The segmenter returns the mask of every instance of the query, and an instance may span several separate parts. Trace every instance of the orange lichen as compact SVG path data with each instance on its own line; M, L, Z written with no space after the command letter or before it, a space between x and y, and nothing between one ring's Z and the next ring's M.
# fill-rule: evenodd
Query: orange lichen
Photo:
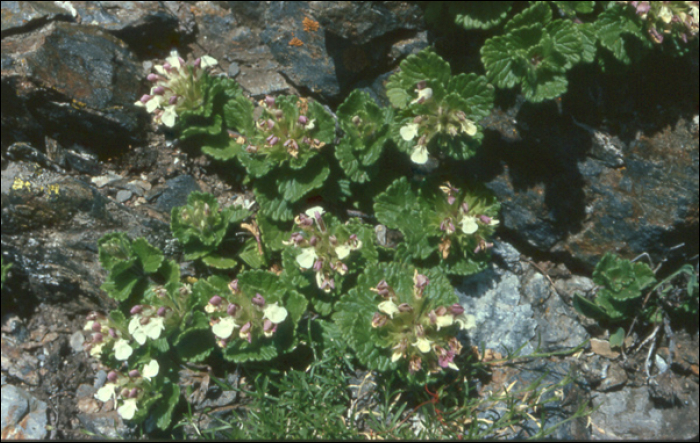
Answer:
M291 46L303 46L304 43L299 39L295 37L293 37L289 42L288 44Z
M309 32L315 32L319 30L320 24L317 22L307 17L305 17L302 22L303 28L304 31Z

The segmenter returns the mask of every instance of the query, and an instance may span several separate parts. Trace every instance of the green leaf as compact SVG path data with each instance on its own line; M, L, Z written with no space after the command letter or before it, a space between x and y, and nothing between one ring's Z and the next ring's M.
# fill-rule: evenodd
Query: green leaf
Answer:
M261 232L263 243L266 249L273 251L280 251L286 246L281 242L289 240L289 232L284 223L279 223L274 221L262 210L257 213L256 220L259 228Z
M138 238L131 244L135 255L138 256L139 260L144 271L149 274L155 273L160 267L164 260L164 256L159 249L151 245L143 238Z
M626 40L630 36L622 34L629 34L643 41L647 41L644 35L642 21L636 14L633 8L627 8L626 6L616 5L600 14L595 24L596 30L596 34L601 45L612 52L616 59L623 63L628 64L632 61L626 49Z
M495 93L493 86L489 84L484 76L479 76L473 73L469 74L462 73L451 78L448 84L447 89L448 93L453 93L458 94L467 106L464 108L460 108L471 120L477 121L484 117L490 115L494 103Z
M488 39L480 49L481 58L487 72L487 76L491 82L500 88L511 88L520 81L519 77L516 73L514 67L514 60L509 51L509 36L505 35L503 36L498 36Z
M593 12L595 7L595 1L553 1L554 4L563 11L566 15L575 16L576 13L587 14Z
M263 267L268 263L264 255L260 255L258 250L257 241L253 238L249 238L246 242L244 247L242 251L239 255L240 259L247 264L250 268L255 269L259 269Z
M313 190L321 188L328 177L330 173L330 168L324 165L318 168L318 165L310 163L306 169L295 174L281 175L277 179L278 187L280 196L287 201L292 202L298 201Z
M141 278L137 270L134 269L137 262L137 257L130 260L117 263L112 269L106 281L101 285L100 289L104 290L110 297L118 301L124 301L128 299L132 291Z
M254 112L255 108L253 103L241 94L237 96L234 100L230 100L223 106L224 120L227 128L234 131L238 132L247 137L252 137L256 132L254 116Z
M618 328L615 333L610 336L609 342L612 348L621 348L624 341L625 336L625 332L623 328Z
M539 1L515 16L507 22L504 28L504 33L508 33L518 28L532 26L533 24L537 24L542 27L549 23L552 19L552 14L551 7L545 2Z
M522 86L523 95L530 101L535 103L558 97L566 93L568 86L568 82L565 76L545 72L537 74L539 76L533 79L528 78L524 79Z
M132 256L131 241L125 233L122 232L116 233L117 232L103 235L98 242L99 258L101 265L107 270L111 271L117 264L131 259Z
M167 383L162 390L163 396L162 400L157 403L153 411L153 416L157 419L156 423L158 428L163 431L169 428L172 418L172 414L180 399L180 389L178 385L171 383Z
M608 318L606 311L604 310L595 303L577 294L575 294L573 298L573 305L576 310L581 314L589 318L597 320L604 320Z
M564 68L569 69L581 60L581 55L584 49L580 34L577 30L576 26L573 22L565 20L555 20L547 25L546 29L553 41L553 51L564 56L566 60Z
M449 64L436 54L429 47L417 54L408 56L400 65L400 71L394 74L388 79L387 86L387 94L393 106L400 108L405 108L408 104L408 98L412 99L417 97L417 93L414 92L418 83L422 81L429 81L429 83L446 84L449 80L451 73Z
M502 1L500 2L447 2L449 9L451 15L455 17L455 23L467 30L476 29L489 29L501 23L506 17L512 6L513 1Z
M220 161L227 161L237 157L243 152L243 148L232 140L226 145L222 146L203 146L201 149L204 154L208 155L213 158Z
M183 130L181 135L181 139L185 139L199 135L216 135L222 133L222 123L223 121L221 115L215 115L211 124L203 126L190 126Z
M596 43L597 39L595 25L591 23L585 23L583 24L578 24L576 29L578 30L583 48L581 55L582 61L586 63L589 63L595 60L597 49Z
M202 257L202 262L206 265L213 268L220 269L230 269L234 268L237 264L237 260L230 258L221 256L221 255L211 253Z
M193 311L192 323L185 329L180 334L174 341L175 348L178 354L183 360L191 362L200 362L208 357L216 346L213 336L210 330L209 320L205 313L201 311Z

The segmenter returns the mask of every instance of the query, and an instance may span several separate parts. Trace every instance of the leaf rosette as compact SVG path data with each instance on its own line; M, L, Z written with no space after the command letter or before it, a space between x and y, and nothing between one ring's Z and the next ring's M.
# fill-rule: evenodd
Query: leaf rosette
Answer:
M196 283L193 289L199 298L208 300L204 309L208 316L211 329L219 347L223 349L224 358L231 362L260 361L271 360L277 356L292 349L296 342L295 335L296 327L307 305L306 299L296 291L288 288L276 275L265 271L247 271L238 275L236 280L229 282L218 276L214 276Z
M399 109L392 131L392 137L402 151L408 153L414 163L423 164L427 162L431 151L437 151L450 157L464 160L473 156L483 137L482 130L478 122L490 113L494 99L493 87L488 84L485 77L474 74L460 74L452 77L449 64L431 50L427 49L408 57L400 65L401 70L390 77L387 86L387 94L393 106Z
M392 108L380 108L365 91L354 90L339 107L337 113L340 125L345 134L336 148L335 155L346 174L353 182L363 183L370 180L377 172L377 162L390 135L389 130L393 117Z
M493 246L490 239L499 223L497 219L500 205L495 197L482 187L471 186L470 190L456 188L448 182L439 185L434 179L426 181L415 191L404 177L393 183L385 192L377 197L375 205L375 214L380 222L390 228L400 230L404 236L404 242L400 247L411 261L426 265L437 265L445 272L452 275L467 275L479 272L484 269L490 257L489 251Z
M284 277L288 284L305 287L315 287L327 294L335 294L342 293L343 283L346 277L358 274L360 269L371 263L377 263L378 253L374 244L372 228L354 220L344 224L330 214L325 213L320 207L314 207L295 218L295 231L288 240L283 242L288 247L283 253L283 262L285 269ZM310 297L316 310L323 315L329 314L334 300L330 297L325 297L312 291ZM315 280L315 284L311 284L311 279Z
M333 318L343 336L356 353L359 360L373 370L384 371L400 369L411 380L420 383L426 383L432 374L442 373L445 369L460 370L453 359L461 353L462 346L456 336L457 330L473 328L474 317L466 314L458 303L454 290L441 272L435 269L429 270L423 275L418 270L393 263L381 263L377 266L368 268L358 279L358 284L340 299Z
M188 197L188 201L185 206L173 208L171 215L171 229L174 235L183 246L186 260L193 260L202 258L206 264L219 268L230 268L236 265L236 261L232 258L223 257L215 253L220 247L231 225L239 223L251 215L244 207L230 206L219 211L219 205L214 195L198 192L192 192Z

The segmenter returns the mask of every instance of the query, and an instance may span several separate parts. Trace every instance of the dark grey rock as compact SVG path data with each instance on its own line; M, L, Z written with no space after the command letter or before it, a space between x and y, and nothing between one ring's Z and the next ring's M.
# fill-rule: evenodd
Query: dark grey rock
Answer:
M158 209L169 214L174 207L186 205L189 194L194 191L201 191L200 187L192 176L187 175L183 175L167 181L166 184L166 188L158 198L156 202L156 205Z
M46 437L47 416L47 406L45 402L38 400L21 389L11 385L4 385L1 390L2 401L1 410L1 422L0 426L2 433L3 439L20 440L39 440Z
M2 1L2 13L1 30L3 39L10 35L20 33L49 21L57 19L72 20L73 18L68 10L60 7L53 2Z
M593 438L604 439L643 440L686 440L694 438L698 433L699 420L697 409L676 407L661 409L655 407L649 397L648 388L630 388L619 391L599 393L592 397L593 407L601 407L591 415L592 422L596 424L593 434Z
M229 65L228 72L228 76L232 78L235 78L240 72L240 67L237 62L233 62Z
M139 143L146 117L133 104L141 91L141 70L134 56L123 41L95 27L59 22L54 23L26 34L14 35L3 39L3 62L6 66L2 72L3 108L3 143L14 141L32 142L37 147L44 146L44 135L49 135L64 146L80 145L93 148L98 153L127 149L129 144Z

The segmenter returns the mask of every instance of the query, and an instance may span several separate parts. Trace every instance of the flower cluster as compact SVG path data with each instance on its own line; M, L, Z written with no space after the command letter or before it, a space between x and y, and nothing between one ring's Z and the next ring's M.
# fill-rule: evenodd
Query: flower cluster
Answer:
M381 333L392 346L392 362L404 359L408 362L409 373L414 374L426 367L432 374L447 368L458 370L453 358L461 353L462 345L455 336L447 334L444 329L456 324L463 330L473 327L473 317L465 315L463 307L456 303L450 306L425 306L423 294L430 280L416 270L414 276L413 298L411 303L398 303L399 298L392 287L383 279L372 290L384 299L377 306L378 310L374 315L371 321L372 328L379 329Z
M309 119L307 115L308 111L308 104L302 99L293 104L287 100L281 99L284 103L284 108L277 105L279 100L271 96L267 96L259 104L263 110L262 115L255 124L257 131L256 135L248 138L233 131L229 131L230 136L250 154L280 155L283 159L287 155L298 159L301 150L313 149L317 150L323 147L325 143L311 136L311 131L315 129L316 125L315 119ZM290 104L297 109L290 108Z
M147 305L136 305L129 311L132 316L128 326L128 331L134 339L139 345L143 345L146 341L146 339L157 340L166 328L165 324L168 319L173 316L173 309L163 306L158 307Z
M636 14L642 18L646 23L647 31L651 39L655 42L661 44L664 39L664 35L677 35L682 41L687 43L692 38L697 35L699 23L699 10L697 1L626 1L624 2L619 2L635 8Z
M179 56L177 50L173 50L163 65L154 65L155 73L151 73L147 77L153 84L149 94L145 94L135 104L146 108L148 112L155 114L156 120L170 127L174 126L178 114L185 110L193 110L198 108L202 105L205 93L202 80L206 73L205 69L219 63L213 58L206 55L195 60L192 65L186 65L184 59Z
M271 338L277 330L279 324L285 321L288 315L288 311L277 303L268 304L263 295L257 293L252 297L243 294L238 285L238 280L233 280L229 286L232 295L226 298L217 295L213 296L205 307L205 311L210 315L210 325L214 334L218 339L217 344L224 349L232 339L233 332L237 328L239 338L252 344L253 337L261 333L267 338Z
M311 269L315 270L317 286L327 294L336 288L334 274L345 275L348 271L348 267L344 260L348 258L351 252L359 250L362 246L362 242L354 233L343 239L333 234L328 228L322 217L324 210L319 207L314 207L294 218L296 225L300 227L301 231L293 233L289 241L283 243L300 249L301 251L296 257L296 261L303 271Z
M92 332L92 336L90 340L85 342L85 350L95 357L99 358L108 346L112 345L116 360L125 361L133 354L133 349L129 344L128 334L125 336L118 324L111 319L100 313L92 312L87 317L87 322L83 330Z
M476 199L462 196L459 189L447 182L439 188L446 196L446 205L441 205L444 209L440 216L439 229L442 233L442 241L439 248L444 260L448 258L452 242L450 238L457 230L456 225L462 233L474 238L474 245L473 253L477 254L493 247L492 243L485 241L492 233L494 228L499 224L498 220L482 213L487 209L483 203Z
M110 371L107 376L107 381L104 386L99 389L95 395L95 398L103 402L113 399L121 406L116 407L118 413L124 420L132 420L138 408L137 404L143 398L145 394L151 391L150 381L153 377L157 376L160 368L157 360L152 360L139 371L135 369L130 371L126 374L116 371Z
M420 114L414 117L412 121L401 127L400 136L404 141L409 142L417 139L411 154L411 160L418 164L425 164L428 159L428 152L427 147L434 136L441 133L454 137L460 134L465 134L470 137L476 136L477 130L476 123L467 118L463 110L453 109L446 103L437 103L433 97L433 90L427 86L427 81L422 81L417 84L415 91L419 96L408 104L416 104L423 105Z

